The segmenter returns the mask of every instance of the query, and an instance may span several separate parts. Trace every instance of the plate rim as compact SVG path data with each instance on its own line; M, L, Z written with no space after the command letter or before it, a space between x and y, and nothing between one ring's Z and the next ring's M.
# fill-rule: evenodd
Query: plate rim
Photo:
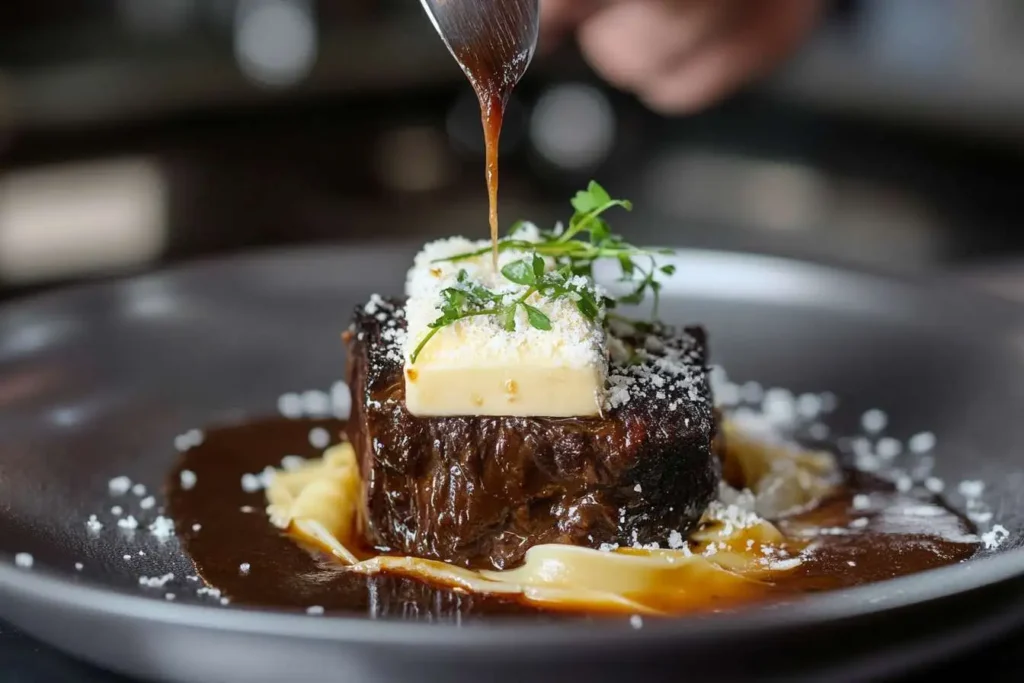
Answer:
M749 635L767 628L799 628L840 619L864 617L950 598L996 584L1024 579L1024 547L1015 547L988 556L881 582L807 596L785 604L746 606L735 612L647 620L642 629L633 629L626 618L594 621L560 620L556 625L530 624L528 628L513 618L484 619L469 629L447 624L410 622L337 615L315 617L273 608L208 606L176 604L85 582L44 566L25 571L10 562L0 562L0 593L17 594L22 600L31 599L100 616L241 633L308 638L371 645L438 646L479 649L514 646L523 654L525 645L538 655L580 639L591 645L607 645L691 641ZM415 249L420 241L322 243L295 247L266 247L193 259L148 272L121 275L29 295L0 305L0 318L22 309L43 306L70 296L87 296L151 278L180 278L226 266L249 268L313 258L343 257L355 251L362 260L370 250L382 256L399 248ZM991 331L1015 329L1024 318L1023 305L929 274L903 274L816 259L795 258L770 252L678 247L677 253L803 268L898 286L921 293L925 287L937 288L931 295L952 296L965 305L956 309L984 322Z

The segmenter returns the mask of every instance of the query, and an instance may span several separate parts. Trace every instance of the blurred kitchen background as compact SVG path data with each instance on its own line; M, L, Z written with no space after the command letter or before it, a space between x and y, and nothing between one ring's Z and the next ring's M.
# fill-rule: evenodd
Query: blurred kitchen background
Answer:
M75 280L131 272L192 258L274 245L434 237L451 233L486 234L481 131L473 93L414 0L2 0L0 18L0 296L10 296ZM634 241L766 251L876 268L917 271L1024 257L1021 193L1024 179L1024 3L1019 0L847 0L830 2L827 16L803 50L772 78L695 117L657 116L594 77L570 45L536 59L509 110L502 146L501 212L505 225L522 216L545 222L567 217L569 195L592 176L638 207L615 224Z

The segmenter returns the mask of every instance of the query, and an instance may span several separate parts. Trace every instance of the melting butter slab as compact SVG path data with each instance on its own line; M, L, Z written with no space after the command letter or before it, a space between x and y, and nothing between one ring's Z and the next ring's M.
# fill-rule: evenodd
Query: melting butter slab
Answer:
M569 298L550 299L533 294L525 302L541 310L551 322L550 331L533 328L522 307L518 307L515 330L509 332L495 315L470 316L440 328L412 361L416 350L431 331L431 325L440 315L444 289L465 287L467 282L475 283L510 300L522 298L529 288L509 281L499 272L506 264L532 256L522 251L508 250L501 253L498 272L494 268L487 242L453 238L428 243L416 257L406 281L408 327L404 352L407 410L416 416L457 416L462 415L559 417L592 416L600 413L608 367L607 338L600 318L589 321ZM528 229L516 233L516 240L536 241L536 231ZM445 261L454 255L484 250L479 256L455 261ZM592 281L581 278L579 285L594 288Z

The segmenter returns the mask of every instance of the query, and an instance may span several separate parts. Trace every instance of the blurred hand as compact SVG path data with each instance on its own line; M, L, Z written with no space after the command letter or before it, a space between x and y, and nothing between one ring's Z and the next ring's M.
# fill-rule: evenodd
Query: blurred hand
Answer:
M813 25L822 0L541 0L543 40L554 41L575 29L582 52L596 71L613 85L634 92L651 108L667 113L691 112L709 105L745 83L767 72L791 52Z

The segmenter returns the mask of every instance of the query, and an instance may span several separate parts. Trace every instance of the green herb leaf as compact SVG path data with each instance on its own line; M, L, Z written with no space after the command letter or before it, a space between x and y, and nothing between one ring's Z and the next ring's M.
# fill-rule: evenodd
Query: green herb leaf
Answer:
M534 275L538 279L544 276L545 269L546 264L542 257L535 253L533 257L532 266Z
M523 305L527 313L528 320L532 327L543 331L552 330L551 322L547 315L537 308L525 303Z
M501 271L506 278L514 283L524 285L530 285L536 282L536 276L532 267L524 259L511 262L503 267Z
M503 315L503 326L506 331L513 332L516 328L515 318L516 308L514 304L505 309Z
M669 276L673 275L676 271L676 265L669 264L660 267L660 271L664 274Z

